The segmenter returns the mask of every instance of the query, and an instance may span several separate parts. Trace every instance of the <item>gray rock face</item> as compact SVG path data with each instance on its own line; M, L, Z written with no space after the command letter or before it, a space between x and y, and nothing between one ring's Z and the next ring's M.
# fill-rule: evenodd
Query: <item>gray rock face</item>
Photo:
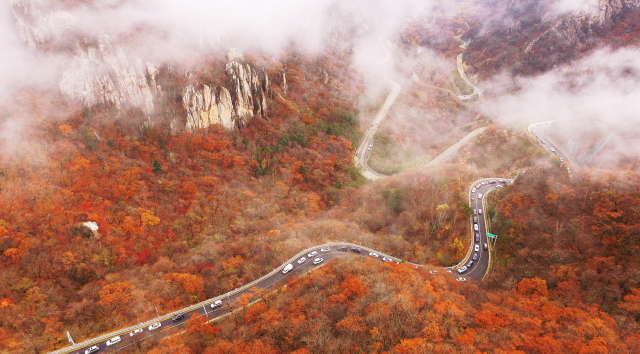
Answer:
M227 132L237 126L243 126L256 115L267 116L267 97L271 92L271 86L265 70L257 70L249 64L240 62L235 59L241 60L242 56L235 48L229 54L230 62L227 63L225 68L228 76L228 89L222 86L216 88L205 85L198 89L193 86L187 87L183 95L183 106L187 114L185 126L189 131L205 128L212 124L220 124Z
M553 27L534 39L526 48L525 53L532 52L538 45L542 45L555 37L567 45L572 46L576 46L586 42L594 30L596 30L607 22L620 15L623 11L636 10L640 9L640 4L635 0L591 0L580 10L570 15L564 16L557 20Z
M11 0L11 7L16 27L22 40L27 43L30 48L43 48L47 43L61 39L64 34L69 32L74 28L76 21L74 17L67 12L63 11L44 12L39 8L38 4L28 0Z
M232 130L236 125L233 105L229 91L223 87L215 88L204 84L200 90L196 90L193 86L189 86L186 90L183 96L183 104L187 113L186 123L185 125L188 131L192 131L206 128L210 125L219 124L226 130Z
M154 82L159 70L157 65L148 63L144 64L141 59L129 60L121 48L114 48L108 35L102 35L95 38L95 44L81 45L79 41L75 43L75 53L58 86L69 101L89 107L99 104L113 105L120 109L126 105L140 107L149 115L153 110L153 101L152 90L159 95L160 87ZM17 29L22 40L31 48L45 50L52 44L73 44L72 40L64 37L74 30L76 19L70 14L63 11L52 11L46 2L34 0L11 0L11 8ZM147 74L150 78L151 89L147 80Z
M76 54L68 70L64 72L59 87L69 100L78 102L88 107L100 104L113 105L121 109L125 104L140 107L149 115L153 110L153 97L147 81L147 74L154 79L157 74L157 67L152 64L143 65L142 60L138 59L131 61L126 57L123 50L112 46L108 34L97 37L97 45L84 48L76 45Z
M282 87L283 95L285 95L286 97L287 89L288 89L286 77L286 73L283 69L282 74Z
M226 64L226 71L228 75L233 101L235 111L239 124L243 125L248 120L255 115L259 114L266 118L267 108L265 93L270 91L270 84L267 76L264 70L258 72L248 64L242 64L234 60Z

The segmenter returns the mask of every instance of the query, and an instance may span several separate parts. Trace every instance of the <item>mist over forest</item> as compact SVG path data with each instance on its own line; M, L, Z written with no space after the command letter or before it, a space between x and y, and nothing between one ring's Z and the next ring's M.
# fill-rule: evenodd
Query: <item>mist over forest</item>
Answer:
M348 353L636 353L640 351L640 209L640 84L640 5L634 0L468 0L290 1L10 0L0 6L0 257L0 352L5 353Z

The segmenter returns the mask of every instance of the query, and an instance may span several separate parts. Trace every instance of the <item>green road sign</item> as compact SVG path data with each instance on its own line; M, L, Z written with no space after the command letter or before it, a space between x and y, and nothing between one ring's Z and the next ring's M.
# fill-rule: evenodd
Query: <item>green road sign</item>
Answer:
M497 235L491 233L487 233L487 236L490 237L497 237Z

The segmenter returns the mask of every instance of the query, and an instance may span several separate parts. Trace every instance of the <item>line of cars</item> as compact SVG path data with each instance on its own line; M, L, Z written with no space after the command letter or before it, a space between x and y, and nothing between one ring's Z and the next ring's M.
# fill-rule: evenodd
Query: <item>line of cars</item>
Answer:
M293 264L288 264L283 268L282 273L286 274L293 270ZM312 263L315 265L322 263L325 260L321 257L318 257L314 259ZM318 252L317 251L313 251L309 253L308 252L307 257L310 259L317 256ZM299 259L297 261L298 264L302 264L306 262L307 258L303 256ZM319 251L322 253L325 253L330 252L330 248L328 247L327 248L323 248Z
M106 341L106 346L108 347L119 343L123 340L119 335ZM100 348L97 344L85 349L84 354L90 354L98 352ZM217 300L209 306L214 310L223 306L222 300ZM148 327L148 331L152 331L161 327L162 323L157 321ZM174 323L185 319L184 314L179 314L171 318ZM284 267L282 273L286 274L293 269L293 265L289 264ZM145 330L139 328L130 333L130 337L141 333ZM318 257L313 260L313 264L316 265L324 261L323 257ZM307 254L307 257L312 258L318 255L318 251L313 251ZM304 256L297 260L298 264L304 264L308 259ZM361 249L353 246L350 250L356 253L362 253ZM337 251L348 251L347 246L339 246ZM325 253L330 252L331 248L327 247L320 250L321 253ZM384 256L381 260L385 262L393 261L392 258ZM378 254L374 252L369 252L369 256L375 258L379 258ZM77 354L81 354L79 351Z
M351 250L352 252L361 254L362 250L361 249L356 247L352 247ZM393 259L389 257L385 256L381 258L383 262L388 262L393 261ZM338 246L338 251L342 251L345 252L349 249L345 246L340 246L339 248ZM369 256L373 257L374 258L379 258L378 254L374 252L369 252Z
M569 167L564 167L564 160L558 153L555 148L551 147L548 147L548 150L552 153L559 156L560 163L567 171L570 177L571 175L572 177L571 170ZM540 144L545 145L545 143L538 135L534 135L537 140L538 140Z
M301 265L307 261L307 257L310 259L318 255L318 251L313 251L308 253L306 257L302 257L297 260L297 263ZM294 264L287 264L282 271L283 274L286 274L293 270ZM319 264L325 260L320 257L313 259L313 264L315 265ZM358 254L363 253L361 249L357 247L351 247L351 251ZM350 249L346 246L340 246L336 249L341 252L346 252ZM380 258L379 254L373 252L369 252L369 256L375 258ZM393 261L391 257L384 256L381 261L386 262ZM325 253L330 252L331 249L328 247L320 250L321 253Z
M120 336L116 336L104 342L107 347L114 345L121 342L122 338ZM101 348L97 345L93 345L84 351L84 354L90 354L98 352ZM148 327L148 331L152 331L161 327L162 323L157 321ZM174 322L178 322L186 318L183 314L178 314L174 316L170 319ZM221 300L218 300L211 304L211 308L214 309L220 308L223 304ZM144 332L143 328L139 328L129 333L129 336L132 337Z
M474 253L468 263L464 265L457 270L459 274L462 274L473 266L473 263L479 259L480 243L480 236L479 232L475 233ZM478 216L473 217L474 230L479 231L478 226ZM485 242L484 247L485 251L488 249L488 245ZM466 277L465 280L460 281L466 281Z
M474 186L471 191L472 195L472 199L474 197L473 196L481 187L482 186L490 184L497 184L498 182L501 183L497 185L496 188L502 188L504 184L508 183L506 179L501 179L499 180L494 180L484 181L477 184L475 188ZM479 193L477 196L477 199L482 199L483 194Z
M466 264L459 268L457 270L459 274L463 274L473 266L474 262L478 261L480 257L479 252L480 252L481 242L480 231L478 221L479 223L479 217L476 215L482 215L483 213L482 208L475 209L474 207L473 212L474 216L473 216L474 242L474 252L470 260ZM482 186L490 184L498 184L495 188L501 188L507 183L507 179L502 179L498 180L494 180L484 181L477 184L471 191L472 195L478 191ZM488 245L486 242L481 245L484 250L488 250ZM459 277L457 281L466 281L466 277ZM482 199L483 194L479 193L477 196L478 200Z

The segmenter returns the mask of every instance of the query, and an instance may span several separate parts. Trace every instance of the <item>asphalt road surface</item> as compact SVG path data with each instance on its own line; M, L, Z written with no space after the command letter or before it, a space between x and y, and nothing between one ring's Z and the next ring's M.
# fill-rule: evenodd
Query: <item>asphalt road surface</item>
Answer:
M367 164L373 143L373 138L379 125L386 116L389 110L399 94L400 90L400 86L398 83L391 81L393 86L383 105L372 122L370 127L366 132L355 152L354 160L355 164L363 167L365 177L370 180L374 180L382 178L387 176L378 173L369 168Z
M477 95L479 98L482 94L481 90L470 82L464 71L462 58L463 60L463 54L461 53L462 54L458 54L456 61L457 67L459 74L462 78L469 86L473 87L473 91L471 94L467 95L459 95L458 98L462 100L467 100L472 98Z
M75 346L62 349L52 352L57 354L68 353L83 353L92 346L97 346L100 353L110 353L134 346L147 339L160 339L183 329L185 322L194 312L212 319L225 315L238 308L237 301L240 296L247 294L253 294L255 290L270 290L285 283L293 275L299 275L321 266L334 258L358 255L383 261L383 257L389 257L389 261L402 261L402 260L362 246L345 243L338 243L347 247L346 251L340 251L334 242L328 252L320 252L328 244L315 246L304 251L307 260L301 264L297 262L301 255L285 263L293 265L293 269L285 275L281 270L284 264L270 275L265 276L250 288L240 290L236 289L215 299L222 300L222 306L213 310L210 306L212 300L207 300L205 305L180 312L185 318L175 321L162 315L161 327L149 330L150 321L130 328L124 333L120 330L107 337L103 336L85 341ZM492 243L487 236L488 222L485 207L486 195L492 191L512 183L513 180L494 178L486 178L474 182L470 188L469 204L476 212L477 221L470 220L471 245L464 259L458 265L447 268L458 281L481 281L490 267ZM399 85L394 83L394 88L373 123L373 127L366 134L357 151L362 152L368 151L377 126L384 117L399 92ZM549 124L547 122L530 126L529 131L541 144L567 162L566 166L571 166L572 161L543 134L543 130ZM116 334L120 337L121 341L111 346L106 345L107 340ZM477 253L477 258L470 267L462 272L457 271L470 262ZM365 165L368 154L355 157ZM131 336L130 332L137 328L141 328L142 332ZM324 258L321 263L314 265L313 260L318 257ZM361 249L360 253L352 252L352 246ZM375 252L379 257L371 257L368 252ZM314 250L318 255L307 256ZM476 224L479 230L473 229ZM477 233L479 241L475 241Z
M183 329L185 321L194 313L213 319L229 313L237 308L237 301L240 296L247 294L254 294L256 290L270 290L285 283L293 275L299 275L325 264L332 259L340 257L357 256L369 257L384 262L384 257L388 257L387 261L394 261L398 262L402 260L375 250L354 244L339 242L347 250L339 250L336 243L320 245L304 250L305 262L299 264L300 254L288 261L270 276L266 276L250 288L239 291L235 290L216 298L222 300L222 306L213 310L209 304L211 300L206 305L187 311L178 312L185 316L181 319L174 322L170 317L157 322L162 326L151 330L149 322L130 328L124 333L120 330L107 337L103 336L86 341L75 346L66 348L52 352L57 354L66 353L82 354L92 346L97 346L100 353L111 353L134 346L147 339L160 339ZM513 181L492 178L475 181L470 190L470 205L477 211L483 209L482 213L477 212L479 230L480 242L475 242L475 232L473 228L476 222L471 221L472 239L471 246L464 260L449 270L456 279L468 281L481 281L487 271L490 263L491 244L487 238L486 213L483 203L486 194L495 189L506 185ZM478 253L479 259L467 270L461 273L457 271L470 260L474 253ZM121 341L110 346L106 345L107 340L116 335L120 337ZM294 268L284 275L281 270L287 264L291 264ZM130 333L137 328L142 328L142 332L131 336ZM314 265L313 260L319 257L324 258L321 263ZM369 252L375 252L379 257L372 257ZM329 247L329 251L322 252L321 248ZM488 250L483 248L484 243L488 244ZM475 245L479 245L479 251L475 251ZM362 252L353 252L354 247ZM315 251L316 255L308 255ZM479 200L478 194L483 194Z
M487 223L487 211L484 204L488 193L503 187L514 182L510 179L486 178L474 182L470 188L469 201L470 207L474 209L477 221L471 218L471 245L465 258L457 265L451 268L455 277L466 279L466 281L481 281L488 271L490 263L490 254L492 247L492 243L487 234L488 230ZM458 271L464 266L467 266L472 259L475 253L479 259L473 261L472 265L462 272ZM474 230L476 224L479 230ZM477 234L479 241L476 241ZM486 243L487 248L483 247Z
M329 246L330 251L324 252L320 250L327 245L321 245L305 250L306 261L302 263L297 262L300 258L288 263L293 265L293 269L284 275L281 270L263 280L251 288L226 296L226 293L222 299L222 306L213 310L208 304L191 311L181 312L185 317L175 322L170 318L159 322L161 326L152 330L148 325L136 327L142 328L142 332L131 336L130 332L123 334L119 334L121 341L110 346L105 345L108 339L97 341L95 339L86 341L73 348L67 348L59 350L53 353L76 353L83 354L91 347L96 345L99 349L98 353L112 353L135 345L147 339L160 339L183 329L185 321L194 313L213 319L237 309L237 299L244 294L254 294L254 290L265 290L269 291L275 287L285 284L287 279L295 275L300 275L313 269L322 266L332 259L340 257L347 257L355 255L368 257L382 261L385 256L389 257L392 261L402 261L398 259L377 251L378 257L371 257L368 252L375 251L355 244L343 243L347 250L339 251L337 246ZM319 257L324 259L321 263L314 265L313 260ZM362 251L358 253L352 251L352 247L356 247ZM307 256L313 251L317 252L317 255Z
M572 178L575 174L577 165L570 156L563 151L561 147L545 135L545 131L553 121L531 124L528 128L529 133L539 142L546 151L553 155L557 155L561 162L562 166Z

